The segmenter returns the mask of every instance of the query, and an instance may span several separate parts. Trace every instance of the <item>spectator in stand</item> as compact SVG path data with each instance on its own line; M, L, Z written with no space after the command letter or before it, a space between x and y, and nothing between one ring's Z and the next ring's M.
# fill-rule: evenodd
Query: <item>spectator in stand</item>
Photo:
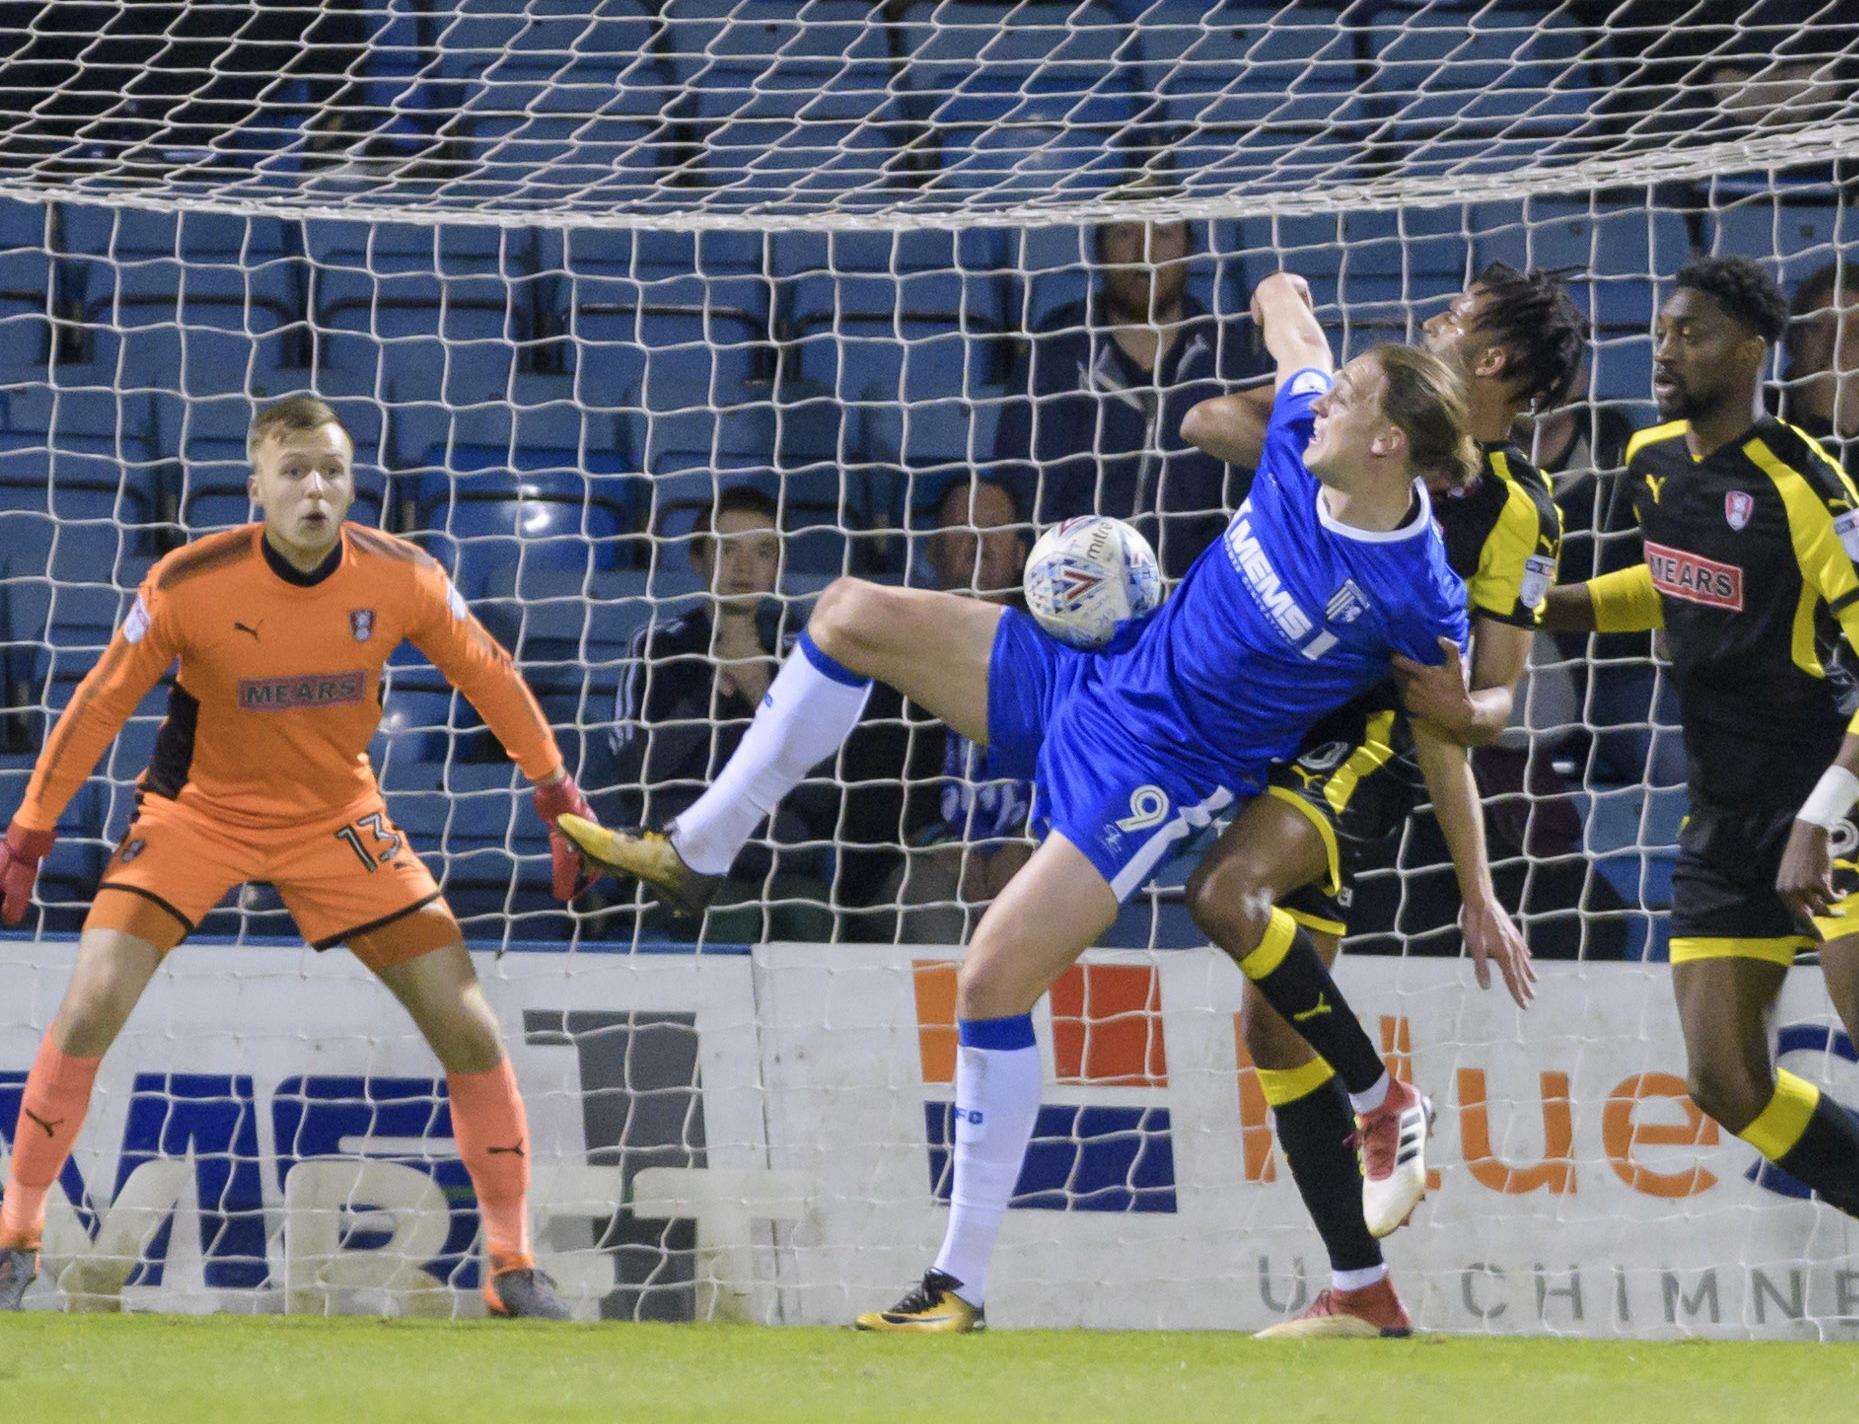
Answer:
M649 623L632 640L629 671L619 696L614 743L619 788L643 796L642 823L665 825L696 798L732 753L767 690L785 647L782 603L775 597L782 547L776 503L758 489L737 486L723 490L695 526L689 556L710 596L681 614ZM711 940L827 939L833 927L824 882L805 873L824 858L821 853L773 851L752 844L708 920L706 934ZM776 843L832 841L838 808L832 787L805 787L783 804L767 834ZM648 922L655 933L687 935L693 926L676 924L661 910ZM772 902L764 921L756 901Z
M1859 263L1829 262L1803 282L1792 301L1792 320L1787 342L1787 376L1784 405L1786 418L1821 441L1859 479Z
M933 781L938 803L933 821L921 832L880 900L900 906L896 940L907 943L962 944L983 910L1032 853L1026 830L1032 795L1031 782L987 778L985 749L938 723L915 727L919 739L941 738L940 777ZM938 588L1020 606L1023 568L1029 549L1026 524L1009 491L998 482L958 482L945 491L928 555Z
M1079 514L1099 513L1132 520L1154 543L1164 574L1177 578L1224 526L1227 511L1236 503L1237 473L1181 440L1181 419L1196 403L1266 374L1248 322L1219 323L1187 291L1189 264L1195 255L1186 222L1107 223L1094 231L1094 258L1099 277L1086 300L1056 308L1030 333L1025 363L1012 385L1029 397L1007 404L997 450L1001 466L1043 526Z

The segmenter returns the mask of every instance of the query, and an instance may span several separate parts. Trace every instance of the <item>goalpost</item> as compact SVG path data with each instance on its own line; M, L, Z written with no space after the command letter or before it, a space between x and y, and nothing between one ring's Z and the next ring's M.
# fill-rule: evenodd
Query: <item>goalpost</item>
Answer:
M848 0L365 0L352 6L175 3L84 32L54 3L0 46L0 606L6 699L0 778L16 802L43 737L156 557L183 540L245 519L243 436L255 402L302 390L324 395L357 438L358 518L420 541L517 656L603 817L669 814L721 760L741 722L665 691L690 670L652 657L645 630L705 609L698 524L720 491L746 485L772 499L784 537L764 637L791 637L815 594L841 573L931 585L952 572L939 518L972 528L971 479L1004 479L1027 525L1057 509L1169 515L1164 563L1222 503L1168 504L1199 476L1168 415L1180 394L1083 365L1033 390L1028 372L1083 326L1108 343L1101 229L1134 223L1149 254L1182 222L1189 246L1151 290L1183 293L1195 388L1211 395L1259 360L1244 320L1251 286L1281 265L1307 276L1339 354L1406 336L1491 260L1563 270L1596 335L1572 410L1519 433L1551 475L1568 523L1563 578L1614 566L1636 547L1615 488L1625 430L1649 421L1650 327L1661 284L1695 250L1754 256L1803 297L1799 329L1833 369L1859 371L1846 311L1859 305L1857 35L1836 22L1669 25L1657 8L1391 0L1374 6L1122 0L997 5ZM944 782L941 731L890 701L763 836L729 910L691 933L608 887L573 913L547 897L544 841L510 768L464 701L407 649L392 665L375 757L392 810L464 918L530 1101L552 1265L588 1314L836 1321L897 1289L934 1249L946 1200L953 994L966 798ZM1683 771L1669 697L1648 639L1539 640L1514 729L1479 761L1500 888L1549 966L1542 1004L1525 1017L1468 987L1439 836L1420 818L1361 885L1344 985L1396 1059L1443 1104L1440 1187L1389 1255L1423 1325L1484 1330L1830 1332L1859 1310L1846 1220L1808 1203L1689 1106L1662 965ZM472 1310L474 1220L434 1067L365 975L299 947L273 891L248 886L174 959L105 1066L95 1112L57 1201L50 1254L73 1300L101 1307ZM1323 1271L1236 1033L1238 977L1197 945L1175 878L1152 887L1040 1012L1048 1102L1003 1244L994 1314L1011 1323L1256 1326L1320 1286ZM27 929L0 945L0 1144L163 710L146 702L66 818ZM1785 999L1781 1044L1796 1072L1850 1090L1856 1056L1805 974ZM1820 409L1823 387L1781 362L1776 386L1792 419Z

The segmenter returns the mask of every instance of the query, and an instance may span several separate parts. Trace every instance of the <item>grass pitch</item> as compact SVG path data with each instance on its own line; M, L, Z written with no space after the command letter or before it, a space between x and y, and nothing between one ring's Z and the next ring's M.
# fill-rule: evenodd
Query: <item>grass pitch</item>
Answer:
M982 1421L992 1424L1146 1424L1275 1418L1298 1421L1589 1421L1635 1424L1645 1421L1792 1421L1849 1417L1859 1380L1859 1359L1850 1346L1801 1344L1654 1344L1430 1338L1404 1342L1259 1343L1237 1335L1015 1331L965 1338L867 1337L844 1331L713 1326L572 1326L207 1317L29 1315L0 1317L0 1416L8 1420L124 1424L391 1424L395 1421L727 1421L731 1424L839 1424Z

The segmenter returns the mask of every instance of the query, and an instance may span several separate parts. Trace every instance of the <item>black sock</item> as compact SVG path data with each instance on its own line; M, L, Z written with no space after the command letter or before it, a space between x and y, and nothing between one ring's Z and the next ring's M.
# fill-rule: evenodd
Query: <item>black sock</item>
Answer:
M1776 1165L1809 1187L1826 1203L1851 1216L1859 1217L1859 1125L1852 1113L1823 1093L1819 1093L1799 1138L1788 1149L1772 1159Z
M1346 1094L1339 1081L1332 1076L1305 1095L1273 1107L1277 1135L1298 1190L1326 1248L1332 1269L1342 1271L1368 1269L1383 1263L1379 1242L1369 1233L1364 1219L1362 1178L1356 1155L1349 1141L1356 1123Z
M1335 1070L1348 1092L1360 1094L1372 1089L1386 1070L1376 1049L1329 974L1308 935L1282 910L1274 909L1267 933L1259 946L1242 961L1240 967L1270 1005Z

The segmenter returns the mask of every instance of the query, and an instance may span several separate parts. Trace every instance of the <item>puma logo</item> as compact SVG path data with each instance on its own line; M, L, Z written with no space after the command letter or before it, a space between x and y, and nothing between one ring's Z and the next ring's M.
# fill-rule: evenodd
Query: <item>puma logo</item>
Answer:
M23 1115L44 1130L48 1138L52 1138L56 1127L62 1124L65 1119L60 1119L49 1121L42 1118L28 1108L22 1107L21 1111Z
M524 1150L523 1143L519 1140L516 1144L508 1146L489 1146L488 1155L511 1155L524 1156Z
M1330 1013L1332 1008L1325 995L1320 992L1317 1004L1309 1009L1292 1015L1293 1022L1302 1023Z
M1649 475L1644 477L1648 490L1655 505L1659 502L1661 488L1667 477Z
M252 636L255 641L259 640L259 635L257 626L249 626L241 622L235 620L233 624L235 630L244 632Z

